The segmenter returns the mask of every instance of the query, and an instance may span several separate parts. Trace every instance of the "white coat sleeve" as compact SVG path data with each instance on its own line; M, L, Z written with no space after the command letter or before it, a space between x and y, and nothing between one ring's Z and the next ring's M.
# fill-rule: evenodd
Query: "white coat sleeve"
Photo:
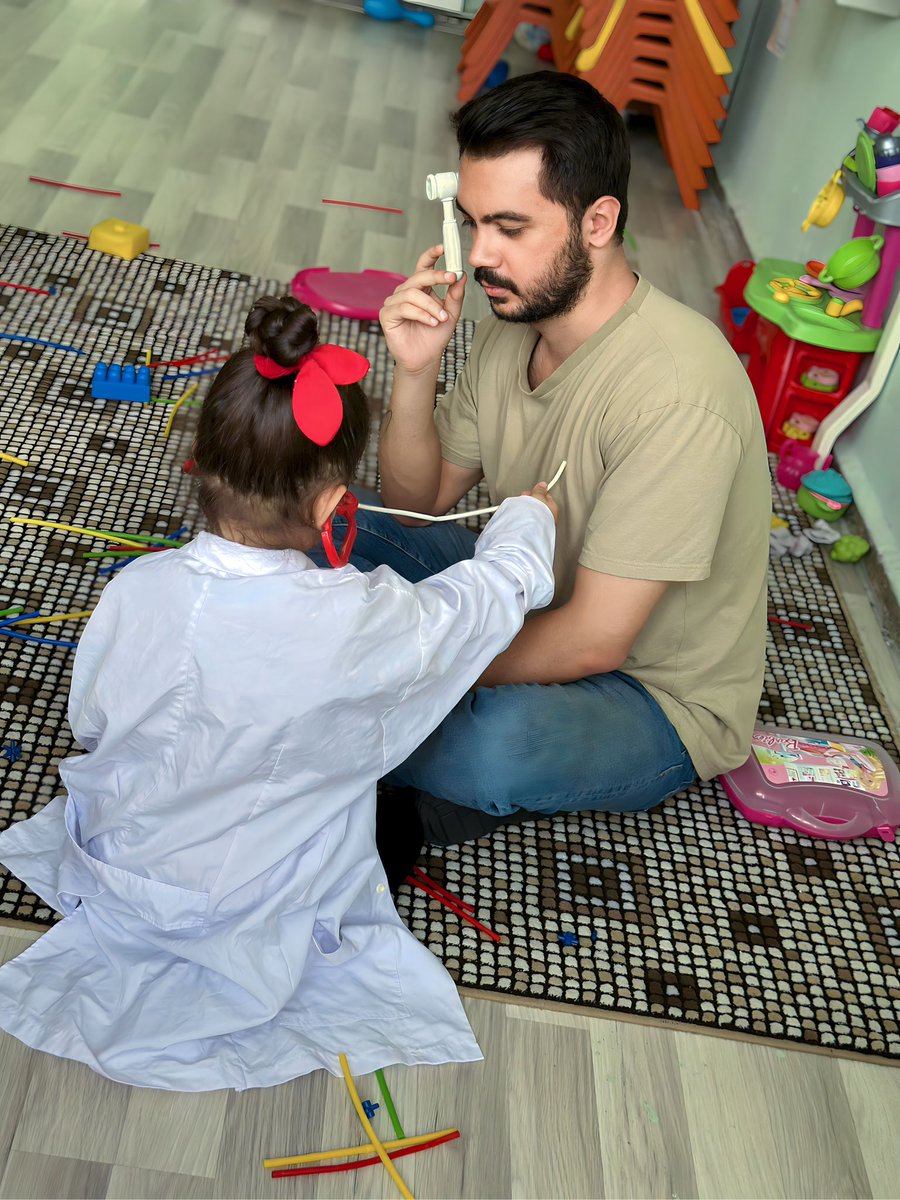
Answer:
M400 764L433 731L498 654L504 652L521 628L527 611L548 605L554 592L553 560L556 526L548 507L529 497L507 498L477 541L474 559L464 560L414 586L419 610L420 669L395 706L384 715L384 774Z

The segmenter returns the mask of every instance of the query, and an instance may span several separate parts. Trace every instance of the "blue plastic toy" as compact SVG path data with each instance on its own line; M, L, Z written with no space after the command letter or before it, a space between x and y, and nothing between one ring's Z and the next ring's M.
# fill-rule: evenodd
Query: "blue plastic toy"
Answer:
M364 0L363 8L366 15L374 19L385 21L391 21L406 20L426 28L432 28L435 22L435 18L433 13L410 9L401 4L399 0Z
M366 1100L361 1103L367 1119L371 1120L375 1113L380 1108L380 1104L368 1100Z
M481 95L505 82L509 74L509 64L504 60L500 60L490 72L478 94Z
M142 366L136 369L132 364L124 367L117 365L108 365L102 361L95 366L91 386L91 396L97 399L146 403L150 402L151 372L148 366Z

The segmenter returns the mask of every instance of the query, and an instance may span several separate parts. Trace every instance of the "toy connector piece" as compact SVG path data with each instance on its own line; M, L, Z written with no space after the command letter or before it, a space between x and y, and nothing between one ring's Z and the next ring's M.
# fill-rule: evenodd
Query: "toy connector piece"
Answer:
M150 402L151 374L149 367L143 366L136 369L132 364L124 367L117 365L109 365L101 361L95 367L92 379L91 394L94 399L125 401L140 403Z
M150 247L150 229L114 218L109 218L92 227L88 241L88 248L129 260L133 260Z

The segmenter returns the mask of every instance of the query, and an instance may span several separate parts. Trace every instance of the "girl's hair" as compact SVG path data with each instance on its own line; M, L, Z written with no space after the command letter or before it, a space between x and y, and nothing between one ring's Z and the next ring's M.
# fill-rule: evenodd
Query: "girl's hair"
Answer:
M254 355L262 355L285 367L295 365L318 344L317 317L311 308L290 296L263 296L255 302L244 325L248 343L224 364L216 377L202 406L194 448L195 472L200 478L200 504L213 531L225 520L255 531L265 543L290 544L290 534L300 526L311 526L314 498L326 488L340 483L347 484L354 478L368 441L370 420L367 400L359 384L337 386L343 405L343 418L337 434L327 446L319 446L306 437L297 426L291 409L295 374L271 380L261 376L254 363Z

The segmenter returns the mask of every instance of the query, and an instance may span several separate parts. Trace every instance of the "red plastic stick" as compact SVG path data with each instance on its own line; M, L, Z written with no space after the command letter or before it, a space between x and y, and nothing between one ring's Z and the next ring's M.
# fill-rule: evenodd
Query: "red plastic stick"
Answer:
M440 903L498 943L502 940L500 936L485 926L479 923L455 902L450 901L436 892L430 887L414 876L410 875L405 881L412 885L419 888L428 895Z
M280 1178L357 1170L366 1167L379 1164L381 1160L377 1156L367 1159L350 1161L345 1163L307 1167L273 1170L272 1178ZM459 1130L418 1145L387 1152L389 1158L394 1159L417 1153L432 1148L460 1137Z
M457 904L462 908L474 915L475 909L474 907L448 891L439 885L417 866L413 866L412 870L414 875L419 879L432 888L435 892Z
M73 185L40 177L30 176L28 178L30 182L88 193L117 197L121 197L122 193L118 191L99 189L77 185Z
M352 202L330 199L322 199L321 203L325 204L354 207L374 211L393 213L402 215L404 210L396 208L377 206L362 203Z
M784 619L772 616L768 616L768 621L782 625L809 631L814 631L815 626L811 624Z
M31 293L49 296L54 294L49 291L11 282L0 281L0 287L6 287L25 291Z
M161 361L151 362L149 365L151 370L158 367L191 365L202 362L223 360L232 356L229 352L225 352L209 351L197 356L175 360Z

